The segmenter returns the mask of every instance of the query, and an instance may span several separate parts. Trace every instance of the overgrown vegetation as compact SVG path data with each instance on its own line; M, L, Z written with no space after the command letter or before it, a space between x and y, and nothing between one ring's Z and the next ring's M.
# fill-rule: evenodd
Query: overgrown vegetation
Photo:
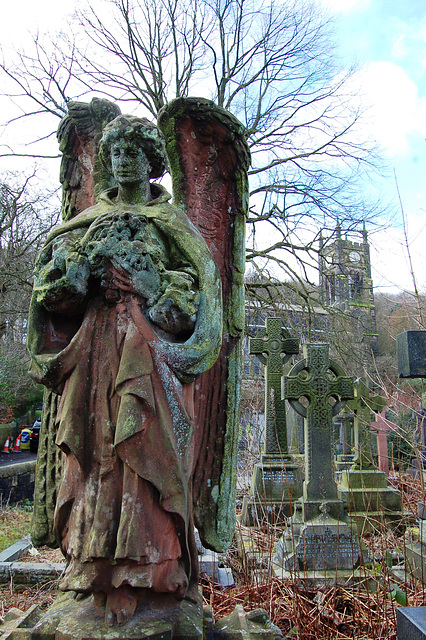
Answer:
M411 536L410 520L407 516L407 533L397 535L384 526L381 532L364 538L371 560L366 567L365 578L352 585L349 579L347 584L309 588L297 581L253 576L243 569L234 545L227 554L228 564L234 568L235 587L224 589L203 574L201 581L205 605L211 606L216 620L231 613L238 603L247 611L264 607L270 618L282 631L295 640L396 640L396 611L399 606L426 606L426 595L423 584L412 579L407 571L403 579L397 579L391 570L392 564L402 557L407 538ZM12 606L25 610L35 603L45 607L52 603L57 594L57 582L31 587L12 584L0 587L1 616ZM400 474L395 478L396 486L402 491L404 508L414 517L417 511L417 501L425 496L421 483L408 475ZM24 520L28 531L28 513L18 508L3 508L0 513L0 529L10 526L11 519L15 523L15 513ZM258 543L273 552L277 531L265 529L256 533Z

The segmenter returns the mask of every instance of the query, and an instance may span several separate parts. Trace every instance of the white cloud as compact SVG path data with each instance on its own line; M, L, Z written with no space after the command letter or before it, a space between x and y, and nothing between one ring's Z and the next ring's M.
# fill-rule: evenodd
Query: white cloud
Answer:
M335 13L349 14L362 12L369 8L371 4L371 0L319 0L326 8Z
M412 267L417 286L423 291L425 290L425 280L426 258L424 250L425 240L425 224L423 216L410 216L408 223L408 247L401 227L395 227L370 235L372 271L374 286L380 289L391 291L403 290L414 291L414 283L411 271ZM409 263L408 250L411 256L411 268Z
M2 18L0 22L0 36L2 45L22 46L28 38L28 33L45 32L51 29L57 30L61 27L66 27L67 22L66 18L75 8L76 4L75 0L67 0L67 2L61 2L57 0L24 0L19 0L19 2L11 2L2 7Z
M426 99L419 96L418 87L409 77L402 67L391 62L372 62L363 68L355 77L355 91L363 96L363 103L369 106L366 116L366 124L370 137L374 137L388 156L406 155L410 151L409 139L410 135L426 136Z

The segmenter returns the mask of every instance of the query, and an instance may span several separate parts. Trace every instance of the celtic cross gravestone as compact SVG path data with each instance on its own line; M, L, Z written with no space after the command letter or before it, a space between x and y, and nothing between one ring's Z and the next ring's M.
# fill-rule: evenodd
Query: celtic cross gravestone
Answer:
M301 570L308 572L351 571L358 564L361 554L358 540L348 523L343 504L339 499L334 474L332 438L332 419L341 409L345 401L353 397L353 383L340 366L329 359L329 346L325 344L304 344L304 359L295 365L282 381L283 391L282 396L289 400L294 409L305 417L305 437L306 467L303 496L296 508L291 524L278 543L275 573L282 578L288 571Z
M278 523L291 514L294 500L300 496L302 491L302 481L299 467L294 461L288 450L285 400L281 400L281 379L284 364L295 354L299 353L299 343L297 338L292 337L282 326L280 317L267 317L264 327L255 338L250 339L250 353L256 356L265 366L265 438L263 455L260 462L255 464L250 494L243 502L242 522L249 526L257 524L266 518L272 522Z
M338 364L328 359L329 346L325 344L305 344L304 349L304 359L295 365L287 376L283 376L283 397L289 400L295 411L305 417L306 472L304 486L305 520L318 516L319 507L323 501L338 503L337 488L335 484L332 445L332 417L337 414L342 407L344 401L353 397L353 386L351 378L346 376Z
M265 456L286 456L288 452L285 403L281 398L281 379L283 371L283 365L290 359L291 355L299 353L299 342L297 338L292 337L281 327L281 319L277 317L267 317L264 328L255 338L251 338L249 344L250 354L255 355L265 366L265 441L264 452Z

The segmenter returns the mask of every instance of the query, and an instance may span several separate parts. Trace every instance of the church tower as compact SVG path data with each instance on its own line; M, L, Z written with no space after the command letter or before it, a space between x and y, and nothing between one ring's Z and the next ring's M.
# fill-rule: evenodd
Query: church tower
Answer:
M355 334L363 346L366 352L377 354L378 348L373 288L371 273L370 250L365 224L362 232L358 232L362 237L362 242L357 242L349 239L347 233L343 239L340 225L338 225L332 237L328 242L324 242L323 238L320 239L320 290L321 300L324 306L344 311L353 321L353 326Z

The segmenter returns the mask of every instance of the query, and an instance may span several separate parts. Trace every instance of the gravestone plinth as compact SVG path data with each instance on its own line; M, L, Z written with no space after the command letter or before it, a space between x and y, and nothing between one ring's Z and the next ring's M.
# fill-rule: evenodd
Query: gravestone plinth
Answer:
M291 456L282 457L278 456L263 455L260 462L255 464L250 492L250 496L244 496L241 522L246 526L258 526L263 522L267 521L272 524L283 524L293 513L295 501L299 498L302 492L302 482L301 469Z
M287 433L285 401L281 399L281 379L284 364L290 359L291 355L299 352L298 339L290 337L289 333L281 327L281 318L270 317L266 319L265 328L254 338L250 339L250 353L256 356L265 366L265 437L264 452L260 460L255 466L249 495L244 497L241 521L245 526L257 526L265 521L276 524L282 524L292 515L295 500L302 495L302 481L300 468L289 452Z
M361 557L360 546L356 535L347 522L330 517L327 511L327 504L323 503L324 514L311 521L300 526L293 527L292 535L283 536L278 543L276 556L274 561L277 566L275 574L282 577L282 569L290 573L295 571L310 572L314 574L320 572L337 571L351 571L359 565Z
M381 528L385 523L389 525L393 524L399 526L403 518L401 498L401 494L398 490L388 487L386 474L375 467L371 447L371 418L383 410L386 404L385 399L371 393L364 380L358 379L354 385L354 399L348 401L348 406L354 413L355 448L356 452L354 462L350 469L342 471L340 484L338 486L339 496L346 501L350 517L357 525L359 530L368 531Z
M293 367L288 376L283 376L283 396L289 400L295 410L305 417L306 476L303 487L303 497L299 500L290 524L278 544L275 562L275 574L280 577L285 577L295 571L311 572L312 576L319 572L354 570L360 561L361 553L359 542L349 523L343 502L339 498L335 480L332 439L333 418L342 408L345 401L353 397L353 384L351 379L345 375L341 367L329 359L328 353L329 347L325 344L306 344L304 348L304 359Z

